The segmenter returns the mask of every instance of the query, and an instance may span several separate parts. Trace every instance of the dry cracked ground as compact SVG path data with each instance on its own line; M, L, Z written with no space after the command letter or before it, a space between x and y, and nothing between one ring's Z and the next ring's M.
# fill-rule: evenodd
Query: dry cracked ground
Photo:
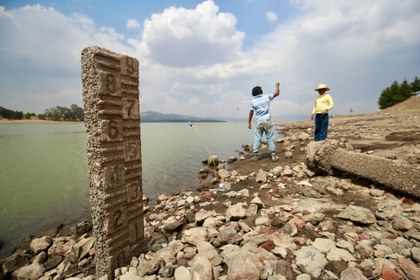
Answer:
M402 193L393 192L357 176L346 174L316 174L305 165L307 144L311 141L313 126L311 121L277 123L284 137L277 142L280 159L277 163L270 160L267 151L262 151L259 161L251 161L248 146L244 144L239 156L227 159L214 166L205 166L198 172L203 182L195 189L158 197L157 204L145 206L145 253L132 258L130 263L111 272L114 278L124 280L151 279L257 279L279 280L334 279L350 280L367 279L420 279L420 209L418 198ZM393 107L374 114L341 116L330 118L329 138L352 148L357 152L403 162L416 168L420 168L420 97L414 97ZM5 278L28 279L95 279L94 240L89 222L84 222L73 227L69 234L56 233L33 239L28 249L19 251L1 262L2 268L0 275Z

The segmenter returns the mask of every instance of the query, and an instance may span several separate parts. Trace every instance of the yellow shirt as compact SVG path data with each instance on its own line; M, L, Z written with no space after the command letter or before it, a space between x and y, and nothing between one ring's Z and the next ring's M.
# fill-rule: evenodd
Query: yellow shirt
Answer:
M333 101L330 95L326 93L323 94L318 96L315 101L313 109L312 114L319 114L326 110L330 110L334 105Z

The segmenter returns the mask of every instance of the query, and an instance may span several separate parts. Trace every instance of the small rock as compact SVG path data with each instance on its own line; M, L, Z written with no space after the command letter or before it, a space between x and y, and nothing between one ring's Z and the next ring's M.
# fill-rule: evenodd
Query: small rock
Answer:
M366 278L360 270L354 267L348 267L347 269L342 272L340 276L340 280L366 280L369 278Z
M391 223L392 227L396 230L402 231L406 231L412 228L413 226L413 222L406 218L405 218L398 216L394 218Z
M364 224L371 224L375 223L376 220L374 215L369 209L362 207L350 205L336 216L343 219L347 219L356 222Z

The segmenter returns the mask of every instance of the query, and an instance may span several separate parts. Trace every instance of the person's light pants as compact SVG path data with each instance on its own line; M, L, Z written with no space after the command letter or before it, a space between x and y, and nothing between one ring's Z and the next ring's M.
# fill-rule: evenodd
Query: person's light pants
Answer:
M253 149L253 151L254 155L258 154L263 136L265 134L268 144L271 155L275 155L276 152L274 132L273 124L269 121L264 121L260 122L257 122L255 130Z

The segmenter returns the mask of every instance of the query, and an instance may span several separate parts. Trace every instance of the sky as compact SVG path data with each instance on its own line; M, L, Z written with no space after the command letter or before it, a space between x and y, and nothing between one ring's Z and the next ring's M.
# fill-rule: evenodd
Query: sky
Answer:
M69 107L73 104L83 107L80 54L85 47L97 46L137 58L140 63L140 112L154 111L204 117L226 118L247 118L254 86L261 86L265 94L274 93L276 81L280 83L280 95L271 104L273 120L281 120L293 116L310 116L314 100L318 93L314 91L319 83L326 83L335 105L330 114L350 114L370 113L378 110L377 102L382 90L394 82L411 81L420 74L420 0L410 0L224 0L141 0L112 1L108 0L0 0L0 106L17 111L43 113L45 109L57 106Z

